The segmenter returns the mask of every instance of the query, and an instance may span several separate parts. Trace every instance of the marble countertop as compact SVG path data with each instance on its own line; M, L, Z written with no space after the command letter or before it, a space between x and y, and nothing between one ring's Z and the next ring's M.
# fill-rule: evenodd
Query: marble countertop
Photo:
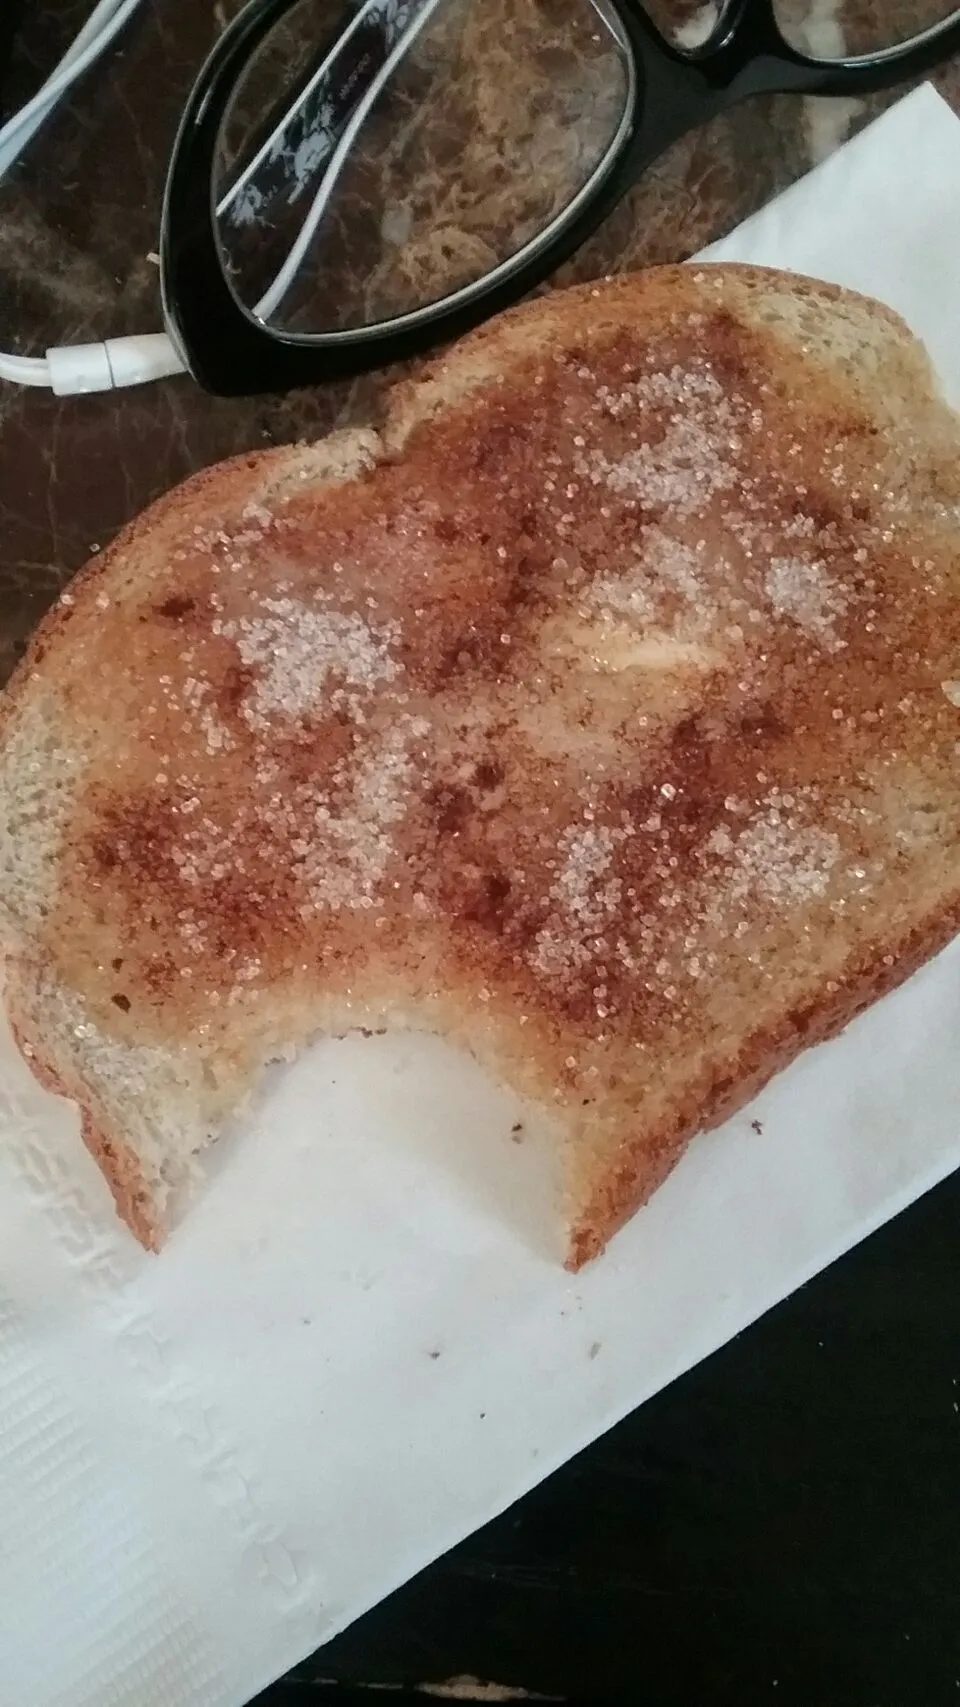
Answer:
M53 117L0 190L0 322L6 349L35 354L49 346L160 327L156 244L166 162L189 83L238 0L164 0L163 6L147 7L113 53L82 81L72 100ZM30 630L67 578L149 500L197 468L233 453L324 432L333 426L374 416L385 375L278 397L224 402L204 395L187 376L126 392L61 401L43 392L0 387L0 680L8 674ZM684 258L746 216L875 114L884 101L849 103L778 98L753 101L683 140L646 176L571 266L567 276L585 278L642 264ZM0 94L8 112L28 96L90 12L88 0L70 0L56 7L24 8L24 21ZM960 64L953 63L937 78L940 89L960 110ZM689 0L660 0L655 15L689 16ZM830 0L792 0L822 21ZM849 0L852 5L884 8L890 0Z

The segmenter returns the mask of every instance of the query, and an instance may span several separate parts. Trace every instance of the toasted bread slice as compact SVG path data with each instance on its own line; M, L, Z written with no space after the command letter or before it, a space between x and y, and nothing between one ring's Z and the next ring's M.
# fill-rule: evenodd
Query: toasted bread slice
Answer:
M661 1182L694 1133L721 1120L807 1044L832 1034L960 929L960 422L938 398L925 352L885 307L821 284L751 267L668 268L547 297L501 317L395 392L385 429L243 458L202 474L154 506L81 573L39 630L3 701L0 752L6 999L18 1037L42 1079L80 1103L86 1136L127 1222L147 1246L161 1243L175 1193L271 1059L294 1053L317 1033L391 1024L442 1031L553 1115L565 1155L570 1265L588 1259Z

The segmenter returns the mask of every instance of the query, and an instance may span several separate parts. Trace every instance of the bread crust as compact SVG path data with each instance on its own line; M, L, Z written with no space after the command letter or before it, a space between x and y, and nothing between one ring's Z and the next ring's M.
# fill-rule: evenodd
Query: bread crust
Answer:
M42 1031L37 1028L36 1015L23 988L23 964L12 954L4 961L4 1006L12 1037L40 1087L75 1104L78 1111L82 1141L105 1177L119 1215L146 1250L156 1252L162 1243L162 1230L148 1185L135 1152L116 1132L111 1131L95 1098L91 1097L81 1078L67 1071L65 1063L48 1052Z
M833 996L824 994L769 1032L755 1036L706 1097L693 1106L678 1108L672 1124L659 1135L659 1141L645 1147L642 1168L637 1170L635 1152L611 1167L594 1197L571 1224L565 1266L574 1273L599 1254L612 1236L647 1202L677 1164L693 1138L711 1132L744 1109L780 1073L808 1049L834 1039L878 1000L896 990L953 940L960 929L960 895L942 915L901 940L878 944L874 962L848 978Z

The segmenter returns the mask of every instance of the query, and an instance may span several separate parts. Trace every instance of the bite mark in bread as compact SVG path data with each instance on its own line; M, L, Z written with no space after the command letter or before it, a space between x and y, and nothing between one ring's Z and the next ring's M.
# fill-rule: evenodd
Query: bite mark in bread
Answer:
M148 1246L163 1241L172 1195L196 1176L195 1158L254 1087L265 1064L325 1032L410 1024L443 1032L552 1115L566 1158L570 1264L586 1261L663 1179L694 1133L722 1120L806 1045L830 1035L942 945L960 925L960 725L953 687L959 667L960 426L937 395L925 353L889 310L828 286L752 268L667 268L541 299L485 327L395 392L385 429L240 459L199 476L152 508L85 569L40 629L0 708L0 843L9 1012L40 1078L81 1105L85 1135L133 1232Z

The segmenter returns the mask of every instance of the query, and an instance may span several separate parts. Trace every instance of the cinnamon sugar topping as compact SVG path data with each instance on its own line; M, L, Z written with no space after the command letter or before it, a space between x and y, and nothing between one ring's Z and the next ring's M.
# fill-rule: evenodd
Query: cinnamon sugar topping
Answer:
M400 632L395 624L376 628L355 614L302 604L292 598L274 599L262 599L256 615L213 623L213 632L233 641L244 664L258 668L255 686L243 713L253 727L263 727L270 716L279 714L293 719L321 712L323 692L330 677L367 692L394 679L400 667L391 652Z
M806 632L818 640L831 652L846 644L836 634L836 621L848 608L849 598L842 588L831 578L823 561L792 556L771 558L765 579L766 591L775 614L790 617Z
M490 1020L507 989L518 989L532 1027L539 1006L579 1040L604 1040L630 1015L629 1047L685 1026L701 990L730 965L774 963L810 918L845 918L878 879L864 846L890 811L883 781L850 785L883 731L885 760L960 694L947 666L928 690L919 639L893 661L891 585L901 535L916 564L898 598L935 586L938 566L905 524L888 540L891 499L847 500L869 490L874 441L846 441L834 422L818 441L799 431L793 401L773 392L722 316L692 328L681 318L645 345L631 331L592 332L574 362L550 347L531 359L522 382L482 385L468 410L421 424L396 462L272 510L260 505L183 547L196 586L166 603L165 654L150 688L150 833L125 821L110 880L162 895L186 983L212 1001L251 1003L293 953L356 973L373 936L402 940L407 920L411 966L433 920L469 962L470 986ZM911 847L931 835L919 784Z

